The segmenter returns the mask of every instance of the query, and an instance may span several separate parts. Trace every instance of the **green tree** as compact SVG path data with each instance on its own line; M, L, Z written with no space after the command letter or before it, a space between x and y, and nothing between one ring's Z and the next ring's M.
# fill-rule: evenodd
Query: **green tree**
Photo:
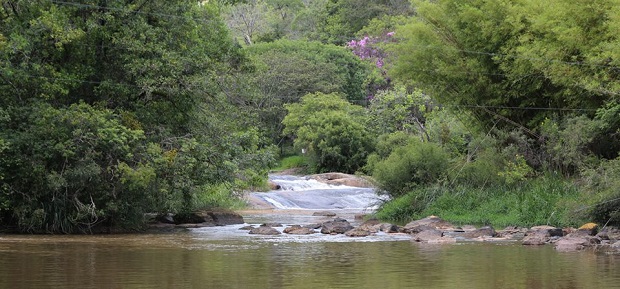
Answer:
M252 73L243 75L244 82L251 84L249 88L237 93L243 98L239 102L246 104L250 110L256 110L262 122L267 129L274 142L278 142L282 131L281 122L286 112L282 109L284 104L299 102L302 96L311 93L319 92L326 93L338 93L345 96L350 101L356 104L364 100L363 84L369 70L354 56L345 48L313 42L281 40L270 43L260 43L247 48L247 54L255 62L256 70Z
M305 150L314 164L314 169L318 172L338 171L352 174L363 166L369 153L372 149L372 138L365 126L365 112L362 107L350 104L339 95L334 93L330 94L315 93L304 96L300 103L285 105L288 113L282 122L285 126L284 133L294 135L294 145L299 150Z
M252 117L234 105L222 89L231 85L231 72L247 68L239 47L234 44L214 4L178 0L174 1L150 1L139 4L132 1L101 2L97 5L55 1L8 1L0 7L0 105L0 148L2 155L0 174L4 178L0 191L0 210L5 224L23 231L73 232L88 229L94 225L137 227L143 220L141 213L190 210L196 205L196 197L210 192L209 186L236 184L238 179L256 180L256 174L266 177L266 168L273 157L272 150L260 133L248 127Z
M344 44L355 37L358 31L362 30L366 26L375 18L379 18L385 15L407 15L411 12L409 2L400 0L396 1L374 1L350 0L331 0L326 4L327 16L324 22L323 30L326 34L324 36L328 42L340 45Z
M566 26L573 27L572 23L577 17L552 17L547 14L561 13L567 9L580 14L579 18L593 17L601 20L592 22L595 27L586 28L585 24L578 29L609 30L613 17L603 17L614 10L602 11L614 1L603 1L599 9L588 9L585 2L552 1L554 9L547 9L548 2L543 5L536 1L511 2L501 1L415 1L417 16L396 33L402 39L393 47L397 57L392 74L422 88L443 103L472 106L477 105L511 107L568 108L597 108L606 97L604 91L607 87L600 86L596 89L580 84L586 75L594 76L610 69L601 66L599 61L564 55L562 51L568 51L572 54L583 54L580 50L600 50L601 45L609 45L615 41L615 36L598 36L589 41L578 41ZM544 111L535 111L523 109L499 109L494 112L520 124L533 127L544 118ZM579 71L580 75L569 76L564 72L568 66L571 71ZM561 40L572 42L559 42L555 36L559 32L565 35ZM612 77L607 77L610 86L618 81ZM538 24L545 19L556 24ZM578 32L584 35L600 35L596 33ZM582 48L565 49L576 44ZM582 66L575 61L585 61ZM600 72L593 72L592 67Z

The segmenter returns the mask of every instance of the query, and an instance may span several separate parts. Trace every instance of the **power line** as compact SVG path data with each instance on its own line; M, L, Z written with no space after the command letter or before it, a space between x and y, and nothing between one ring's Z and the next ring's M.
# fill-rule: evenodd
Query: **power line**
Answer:
M508 106L475 105L459 104L451 105L447 105L441 104L442 107L465 108L495 109L522 110L558 111L597 111L597 109L583 108L571 108L549 107L530 107ZM44 79L52 81L69 82L75 82L87 84L100 85L104 84L109 85L128 87L137 88L144 88L137 85L132 84L115 82L109 81L98 81L78 79L68 78L51 77L45 76L39 76L28 74L21 74L18 76L22 77ZM359 100L357 101L349 101L351 102L366 103L366 100Z
M478 105L440 105L442 106L449 107L470 108L493 109L497 109L520 110L532 110L555 111L595 111L598 109L578 108L571 108L549 107L530 107L508 106L500 106Z

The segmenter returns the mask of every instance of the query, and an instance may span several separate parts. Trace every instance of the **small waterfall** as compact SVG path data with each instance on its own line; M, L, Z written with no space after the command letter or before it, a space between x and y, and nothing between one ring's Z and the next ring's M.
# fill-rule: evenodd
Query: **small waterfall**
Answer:
M330 209L369 210L375 209L380 199L373 188L363 188L340 185L332 185L319 182L315 180L292 176L271 176L270 180L276 184L280 185L281 189L264 193L252 193L251 197L256 198L265 203L277 209L311 209L315 210Z

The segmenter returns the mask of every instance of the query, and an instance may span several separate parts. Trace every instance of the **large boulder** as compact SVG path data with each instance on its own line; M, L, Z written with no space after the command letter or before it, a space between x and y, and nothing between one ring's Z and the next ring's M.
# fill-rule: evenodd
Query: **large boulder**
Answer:
M527 235L528 229L526 228L510 226L498 231L496 231L496 237L498 238L511 239L517 240L522 239Z
M569 235L576 236L595 236L598 232L598 225L594 223L586 223L580 227L574 232L573 232Z
M281 188L282 187L278 184L270 180L268 182L269 189L273 191L274 190L280 190Z
M155 221L160 223L169 224L175 224L174 217L174 215L170 213L166 213L166 214L157 215L155 218Z
M359 228L354 228L350 230L345 232L345 235L349 237L364 237L368 236L372 234L373 233L363 228L357 227Z
M493 227L489 226L485 226L475 230L467 232L462 233L460 236L464 238L472 239L479 238L490 238L495 237L496 233Z
M431 229L429 230L425 230L420 232L413 235L412 241L421 243L438 244L451 244L456 243L456 238L448 236L445 236L443 232L439 230L435 229Z
M547 230L535 230L537 231L532 231L528 232L524 238L523 237L522 244L525 245L534 245L534 246L547 244L550 240L551 236Z
M215 223L214 219L206 212L190 212L188 213L180 213L173 216L174 222L176 224L204 224L206 223L214 225Z
M367 231L370 233L384 232L387 233L397 233L399 229L396 225L388 223L381 222L375 219L371 219L366 221L358 227L358 229Z
M265 235L277 235L281 234L281 232L271 227L265 226L261 226L251 229L249 232L249 234Z
M348 231L352 229L353 229L353 227L347 220L340 218L335 218L334 220L330 221L324 222L321 227L321 233L326 234L343 234Z
M344 185L354 187L371 188L375 186L368 180L362 177L357 176L348 174L340 173L324 173L322 174L318 174L307 176L307 178L312 179L325 183L335 185Z
M295 225L287 227L282 231L287 234L298 235L305 235L312 234L316 233L316 231L310 228L299 226L301 225Z
M327 211L317 211L312 214L312 216L320 216L331 217L335 217L337 214L335 212Z
M603 229L602 229L596 236L600 238L602 240L608 240L613 243L614 242L620 240L620 230L617 228L611 227L607 227Z
M214 223L218 226L222 226L238 224L244 224L245 222L243 218L240 214L230 211L210 211L206 213L212 218Z
M601 241L597 238L589 236L581 237L574 237L568 236L561 239L554 243L554 246L556 250L565 252L576 251L582 250L595 245Z
M543 232L547 233L550 237L560 237L564 236L564 231L560 228L555 227L546 225L541 225L543 226L535 226L530 228L530 231L539 232Z
M405 225L401 230L405 233L416 233L430 229L435 229L444 230L453 229L454 227L452 224L436 216L430 216L419 220L413 221Z

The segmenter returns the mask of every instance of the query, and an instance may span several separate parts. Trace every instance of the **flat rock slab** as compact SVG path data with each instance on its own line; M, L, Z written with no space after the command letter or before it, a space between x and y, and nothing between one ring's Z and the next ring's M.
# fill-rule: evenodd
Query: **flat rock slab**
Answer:
M329 211L318 211L313 213L312 216L318 216L333 217L337 215L336 213Z
M274 228L265 226L261 226L261 227L254 228L249 231L249 234L266 235L279 235L282 233L281 232Z

